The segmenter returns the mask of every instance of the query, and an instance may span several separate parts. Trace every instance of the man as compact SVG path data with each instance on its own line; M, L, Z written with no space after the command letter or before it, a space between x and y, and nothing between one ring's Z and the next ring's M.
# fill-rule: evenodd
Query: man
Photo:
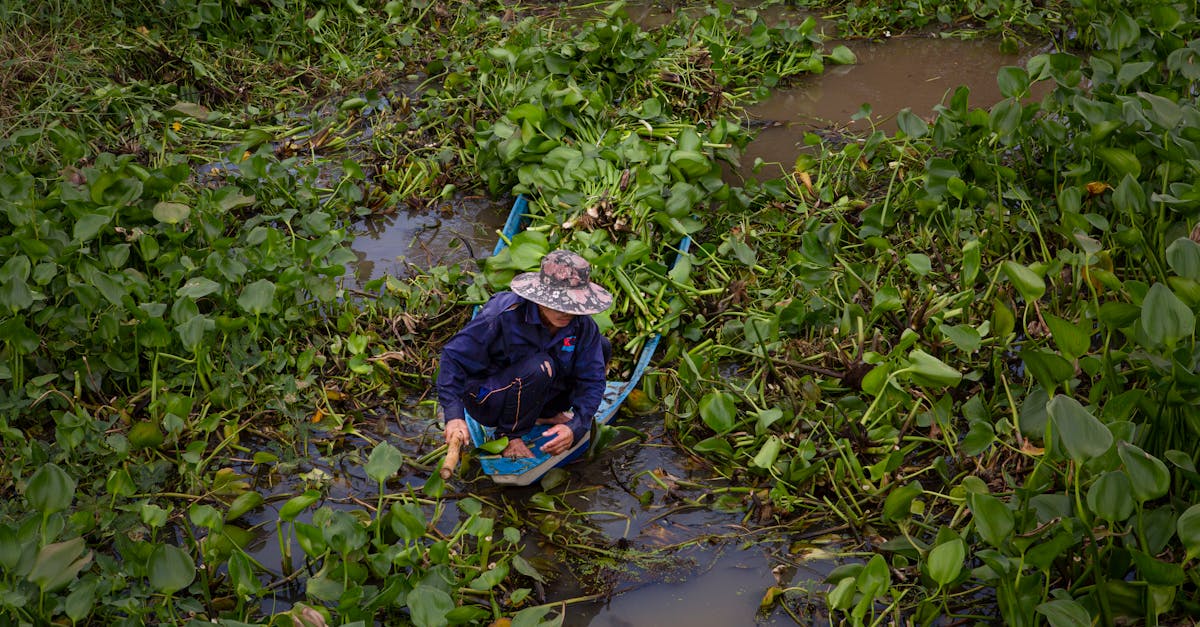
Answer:
M451 448L469 441L464 411L482 424L495 428L498 435L511 437L503 455L514 458L534 456L521 437L537 424L550 424L540 448L553 456L564 452L587 433L605 390L605 369L612 348L589 315L604 311L613 303L610 292L590 281L590 264L580 256L567 250L555 250L544 256L539 271L524 273L511 280L510 291L495 294L466 326L448 341L442 351L437 382L440 410L445 421L445 439Z

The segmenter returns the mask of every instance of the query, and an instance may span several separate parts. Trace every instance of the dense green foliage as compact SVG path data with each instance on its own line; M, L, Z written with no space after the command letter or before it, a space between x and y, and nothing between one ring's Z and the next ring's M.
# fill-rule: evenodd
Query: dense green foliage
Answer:
M814 134L789 177L731 187L721 173L751 138L740 109L771 87L855 58L849 48L827 48L813 21L768 26L756 12L720 5L644 31L614 7L555 21L556 9L458 3L177 0L170 2L0 3L0 45L10 60L0 86L0 434L5 452L0 491L0 620L33 624L291 623L262 604L296 580L302 597L338 622L446 624L514 616L514 624L538 624L551 610L526 601L541 573L520 556L523 534L514 514L470 498L450 504L436 475L419 488L402 469L425 475L435 454L408 457L369 425L373 407L411 416L407 392L426 393L439 345L477 302L557 245L579 249L619 298L603 325L628 349L662 331L668 346L646 386L679 442L752 493L725 491L715 506L745 508L792 531L833 518L859 539L823 589L772 589L763 603L788 605L819 592L833 615L853 624L962 617L1022 624L1153 623L1200 611L1200 473L1200 353L1194 327L1200 304L1200 194L1196 190L1200 21L1189 3L1084 1L820 3L845 34L935 26L1056 42L1055 48L997 76L1004 100L982 110L960 89L930 122L901 111L895 136L876 132L835 145ZM371 283L361 295L342 287L351 220L399 205L431 207L463 190L529 194L535 225L476 274L455 266ZM343 500L315 473L288 494L268 489L317 453L347 462L379 492ZM250 557L248 515L267 509L281 561L261 564ZM697 245L668 271L682 235Z

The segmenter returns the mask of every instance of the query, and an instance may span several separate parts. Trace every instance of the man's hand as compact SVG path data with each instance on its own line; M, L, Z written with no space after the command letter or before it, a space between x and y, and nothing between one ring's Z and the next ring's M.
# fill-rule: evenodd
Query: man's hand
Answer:
M447 420L444 433L446 444L452 448L457 445L466 445L469 441L469 433L467 425L464 419Z
M574 441L574 437L573 433L569 427L563 424L559 424L550 428L545 431L543 437L553 436L553 438L541 445L542 450L552 455L557 455L569 450Z

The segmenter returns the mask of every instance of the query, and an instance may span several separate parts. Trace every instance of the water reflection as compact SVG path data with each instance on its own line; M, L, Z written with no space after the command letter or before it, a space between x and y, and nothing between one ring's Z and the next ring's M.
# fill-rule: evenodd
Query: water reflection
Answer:
M402 211L396 214L370 217L354 224L350 230L355 238L351 248L359 260L352 267L354 281L358 286L386 275L397 277L411 277L414 268L423 269L439 265L470 264L473 271L473 260L489 255L495 244L497 230L501 227L510 208L508 199L495 201L480 197L460 197L439 208L423 211Z

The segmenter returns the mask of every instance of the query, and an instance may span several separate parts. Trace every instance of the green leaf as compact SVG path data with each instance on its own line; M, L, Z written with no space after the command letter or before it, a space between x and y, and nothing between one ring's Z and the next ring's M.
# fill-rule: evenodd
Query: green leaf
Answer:
M926 570L928 575L941 586L948 585L958 577L962 569L965 556L965 543L959 538L954 538L937 546L931 550L927 558Z
M875 554L857 576L857 582L858 588L864 596L873 598L882 594L890 588L891 579L887 561L879 554Z
M898 288L891 286L884 286L875 292L873 300L873 304L871 312L873 316L881 312L894 312L903 309L904 303Z
M1133 494L1140 504L1166 495L1170 484L1170 474L1165 463L1136 446L1124 441L1117 443L1118 454L1125 466L1125 470L1132 484Z
M1060 599L1040 604L1036 607L1036 611L1046 617L1051 627L1092 627L1092 618L1083 607L1073 600L1064 600Z
M978 330L971 326L967 325L953 325L939 324L938 329L946 339L950 340L959 349L967 353L972 353L980 347L982 342L982 338Z
M235 520L246 513L260 506L264 501L262 495L255 491L247 491L237 496L231 504L224 517L224 521L231 521Z
M965 288L973 286L980 269L982 260L979 240L973 239L964 244L962 251L962 266L960 274L961 285Z
M1014 515L1011 509L1001 500L989 494L971 493L968 498L976 529L984 540L994 547L999 548L1009 539L1014 527Z
M886 498L883 507L883 517L885 521L901 521L907 519L911 514L911 506L913 501L925 492L922 484L915 480L903 486L893 488Z
M731 444L725 439L719 435L717 435L698 442L692 447L695 452L702 453L713 453L725 457L732 457L734 451Z
M194 504L188 508L189 518L194 525L210 530L213 533L218 533L222 530L224 521L220 513L213 506L205 504Z
M1108 451L1112 444L1113 439L1110 430L1077 401L1064 395L1057 395L1047 403L1047 410L1053 425L1069 456L1077 463L1083 463Z
M479 448L484 451L491 454L499 454L505 450L509 443L509 439L506 435L502 437L488 441L480 445Z
M154 206L152 211L154 218L160 222L168 224L177 224L184 221L189 217L191 211L191 207L185 204L173 202L161 201Z
M330 548L343 555L347 555L365 545L369 538L364 528L356 518L347 512L338 510L334 512L322 529L323 537Z
M1056 353L1049 351L1037 349L1024 349L1018 354L1030 373L1044 389L1051 390L1056 386L1071 379L1075 373L1074 366L1064 358Z
M833 63L841 65L855 64L857 61L856 55L845 45L837 45L827 56Z
M235 591L240 599L259 594L262 588L255 573L252 561L243 551L235 551L230 556L228 563L228 572Z
M1090 339L1091 324L1085 319L1078 325L1066 320L1050 314L1045 314L1043 317L1051 332L1053 338L1058 348L1072 360L1086 354L1090 348Z
M449 624L445 616L455 608L455 603L447 592L430 586L418 585L407 597L412 620L416 627L441 627Z
M545 621L543 619L554 607L546 605L530 607L522 610L512 617L512 621L509 627L560 627L566 614L562 612L549 620Z
M918 349L915 349L908 354L909 364L908 370L913 381L919 385L931 387L947 387L957 385L962 377L961 373L938 359Z
M30 478L26 486L25 495L31 507L46 516L64 510L69 507L75 496L76 483L74 479L60 467L53 463L47 463L38 468Z
M76 223L73 230L73 240L76 242L86 242L91 240L98 234L100 230L111 221L112 216L93 213L81 217Z
M1178 586L1184 582L1186 576L1184 570L1179 564L1160 561L1154 557L1136 549L1129 549L1129 553L1143 580L1153 585Z
M923 120L917 116L908 108L903 108L897 115L897 124L899 129L904 132L907 137L915 139L925 136L928 132L928 124Z
M29 573L27 579L38 585L42 592L51 592L63 587L75 579L76 575L91 563L93 553L89 551L85 555L86 544L81 536L63 542L48 544L39 550Z
M274 310L274 300L276 289L276 284L266 279L261 279L246 286L238 298L238 304L247 312L256 315L260 315Z
M394 503L390 511L391 515L391 528L406 542L411 542L423 536L426 530L426 525L424 513L416 503Z
M1143 330L1152 341L1169 346L1175 345L1180 339L1191 336L1195 330L1196 314L1163 283L1155 283L1149 290L1142 304L1141 326Z
M1039 300L1045 293L1046 287L1042 277L1028 267L1012 261L1005 261L1002 266L1002 270L1009 280L1017 289L1027 303Z
M1134 513L1135 503L1132 497L1132 487L1129 478L1123 471L1111 471L1103 474L1090 487L1087 494L1087 503L1090 510L1099 517L1114 523L1124 521Z
M195 277L190 279L182 286L175 293L177 297L184 298L200 299L221 289L221 285L205 277Z
M537 569L524 558L520 554L513 555L512 563L518 572L538 582L545 583L545 579Z
M1178 535L1186 551L1186 557L1185 562L1193 560L1200 555L1200 504L1193 504L1179 518L1176 525Z
M1181 277L1200 281L1200 245L1187 237L1179 237L1167 248L1166 255L1170 267Z
M1012 66L1005 66L1000 69L997 75L997 80L1001 95L1007 98L1021 98L1029 88L1030 78L1023 68Z
M753 465L759 468L765 469L769 469L774 466L775 462L782 447L782 441L778 436L770 435L752 461Z
M383 441L373 449L367 462L364 466L365 473L378 483L382 484L397 473L403 463L403 456L401 451L387 441Z
M191 556L179 547L164 544L156 547L151 555L148 567L149 581L152 587L165 594L170 595L189 586L194 581L196 573L196 566Z
M1095 153L1113 173L1118 178L1130 177L1136 180L1141 174L1141 163L1135 154L1128 150L1121 148L1104 146L1095 149Z
M719 392L711 392L703 396L699 404L699 410L704 423L718 434L724 434L732 430L736 420L736 399L730 394Z
M92 612L95 603L96 593L99 583L98 579L81 581L70 593L64 603L64 610L74 624L86 624L85 620Z
M905 256L905 262L909 269L919 276L927 276L932 270L932 263L929 256L921 253L910 253Z
M278 515L281 521L288 522L294 521L298 515L313 504L321 497L321 493L317 490L311 489L303 493L288 500L280 509Z

